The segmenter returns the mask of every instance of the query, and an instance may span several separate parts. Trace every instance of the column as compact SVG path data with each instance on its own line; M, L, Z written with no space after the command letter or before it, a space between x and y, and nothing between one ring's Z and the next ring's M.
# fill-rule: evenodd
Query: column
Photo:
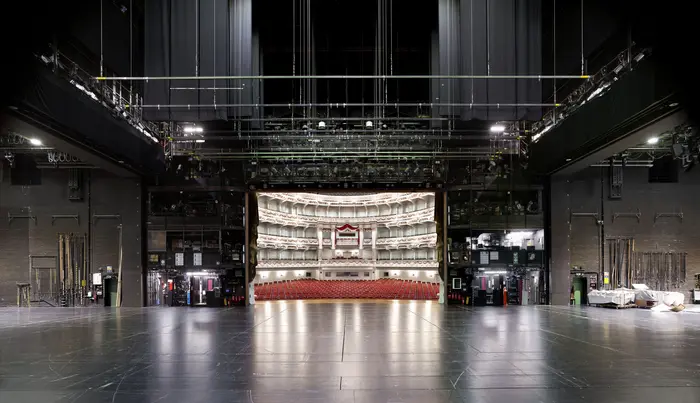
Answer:
M320 262L322 259L323 239L323 232L321 227L317 227L317 235L318 243L317 254L317 258Z
M359 229L359 249L361 250L363 249L364 233L364 229L365 228L361 227Z
M335 250L336 248L336 231L334 226L332 226L331 229L331 249Z
M373 260L376 261L377 259L377 251L376 246L377 234L377 230L376 226L373 226L372 229L372 246L373 254L372 252L373 258Z

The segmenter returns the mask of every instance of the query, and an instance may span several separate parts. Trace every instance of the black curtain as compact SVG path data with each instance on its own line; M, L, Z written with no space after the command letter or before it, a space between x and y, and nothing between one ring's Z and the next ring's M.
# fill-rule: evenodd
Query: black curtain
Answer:
M459 75L464 74L460 57L460 52L462 51L460 34L461 30L460 11L460 0L440 0L438 13L439 17L439 27L438 29L439 41L438 49L439 53L439 75ZM458 103L462 102L460 95L460 88L462 84L462 80L449 79L441 79L439 80L430 80L437 83L439 90L439 94L438 99L433 99L433 103ZM439 107L439 114L443 116L458 115L459 109L452 107Z
M440 26L439 31L440 75L541 75L542 42L541 33L541 0L440 0L439 7ZM435 102L448 103L503 104L542 103L541 82L535 79L455 79L440 81L440 99ZM542 111L540 107L492 107L441 108L440 115L460 114L463 119L501 120L540 119Z
M145 63L144 70L146 76L246 76L259 74L260 63L253 61L254 56L260 58L260 52L253 50L254 42L252 24L252 0L148 0L145 6ZM253 116L253 107L217 107L199 108L194 105L235 104L252 104L259 93L259 80L152 80L145 83L144 103L150 105L184 105L179 108L149 108L144 111L144 117L149 120L199 121ZM173 87L196 89L173 90Z

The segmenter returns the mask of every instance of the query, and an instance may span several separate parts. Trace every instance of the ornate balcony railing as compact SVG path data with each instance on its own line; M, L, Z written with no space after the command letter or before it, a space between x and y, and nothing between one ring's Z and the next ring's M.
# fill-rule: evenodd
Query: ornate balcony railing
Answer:
M344 224L349 222L353 224L375 224L389 227L396 226L403 226L419 224L434 221L434 209L430 208L419 210L414 212L384 216L366 217L324 217L290 214L263 208L259 208L259 221L274 224L303 227L315 226L321 224L337 225Z
M257 240L257 244L258 248L283 249L293 249L300 250L317 249L318 245L318 240L315 238L302 238L288 237L259 234Z
M293 203L307 205L351 207L358 206L374 206L400 203L410 201L415 201L424 199L428 197L434 197L434 193L426 192L396 193L381 193L360 195L354 194L343 195L339 198L337 194L331 195L308 193L267 193L263 192L258 195L276 200Z
M433 234L386 238L380 238L376 240L377 249L412 249L426 247L435 247L437 243L437 234L433 233Z
M323 268L340 268L344 267L355 268L400 268L423 269L429 269L438 268L438 262L434 260L386 260L376 261L364 259L339 259L315 261L313 260L274 260L260 259L257 265L257 269L283 269L306 268L318 269Z

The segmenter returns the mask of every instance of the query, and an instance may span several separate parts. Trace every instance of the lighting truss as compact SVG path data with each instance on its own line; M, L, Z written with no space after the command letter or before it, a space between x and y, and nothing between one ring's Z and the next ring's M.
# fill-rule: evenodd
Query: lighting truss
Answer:
M262 160L256 160L249 164L246 171L246 182L251 183L266 184L285 183L302 183L341 182L367 183L378 182L400 182L413 183L436 182L444 181L447 169L443 160L437 159L431 159L382 161L362 159L343 158L333 161L316 162L295 158L296 159L274 161Z

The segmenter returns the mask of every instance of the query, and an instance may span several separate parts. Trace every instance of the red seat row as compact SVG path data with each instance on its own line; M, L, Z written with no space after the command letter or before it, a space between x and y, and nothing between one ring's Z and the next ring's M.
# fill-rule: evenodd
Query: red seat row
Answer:
M393 299L416 300L438 300L439 285L435 284L408 280L387 279L373 280L340 280L322 281L310 279L274 282L255 285L255 300L285 300L308 299Z

